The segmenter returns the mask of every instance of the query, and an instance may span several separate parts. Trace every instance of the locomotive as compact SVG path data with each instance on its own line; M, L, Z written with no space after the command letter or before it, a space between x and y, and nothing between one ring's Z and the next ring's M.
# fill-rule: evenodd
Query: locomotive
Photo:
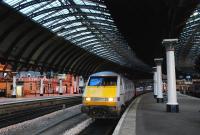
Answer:
M106 71L102 72L100 72L92 74L89 78L86 84L85 90L83 94L83 104L81 108L81 112L88 114L90 117L99 119L108 118L119 118L126 108L127 105L136 94L136 93L133 81L132 81L121 75L114 72Z

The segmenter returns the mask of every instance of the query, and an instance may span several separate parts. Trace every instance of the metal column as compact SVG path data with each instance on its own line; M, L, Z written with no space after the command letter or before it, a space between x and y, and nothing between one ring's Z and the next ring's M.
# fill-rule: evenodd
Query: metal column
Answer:
M18 73L14 72L12 73L13 75L13 85L12 98L16 98L16 74Z
M44 90L43 77L41 77L40 82L40 96L43 96Z
M157 98L157 71L156 67L153 67L154 77L153 75L154 87L154 98Z
M154 60L156 64L157 70L157 103L163 103L164 102L163 95L162 80L162 72L161 67L163 59L164 58L158 58L154 59Z
M62 79L59 79L59 95L63 95L63 90L62 83Z
M175 64L174 49L175 44L178 42L178 39L164 39L163 42L164 47L165 45L166 50L167 66L167 78L168 88L167 86L168 94L167 111L168 112L179 112L179 106L177 101L176 86L175 68Z

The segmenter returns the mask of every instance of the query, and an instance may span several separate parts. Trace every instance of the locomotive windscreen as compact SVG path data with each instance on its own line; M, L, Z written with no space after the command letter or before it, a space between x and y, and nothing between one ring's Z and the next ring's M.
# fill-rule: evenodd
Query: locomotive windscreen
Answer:
M117 84L117 77L113 76L109 77L111 76L91 76L89 81L88 86L116 86Z

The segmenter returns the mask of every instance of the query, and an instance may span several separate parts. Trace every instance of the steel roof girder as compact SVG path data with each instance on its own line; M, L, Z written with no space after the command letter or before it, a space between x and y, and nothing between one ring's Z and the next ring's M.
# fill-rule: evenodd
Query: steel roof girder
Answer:
M76 7L71 5L62 5L60 6L54 7L45 9L31 14L31 15L28 16L32 18L40 15L41 15L41 14L50 12L60 10L72 8ZM99 6L85 5L77 5L75 6L79 8L82 9L90 9L100 11L105 13L109 13L105 8L97 7Z

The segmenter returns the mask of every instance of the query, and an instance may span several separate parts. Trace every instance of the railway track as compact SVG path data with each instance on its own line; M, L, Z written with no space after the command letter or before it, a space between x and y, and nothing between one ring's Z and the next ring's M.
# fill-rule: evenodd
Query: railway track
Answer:
M65 131L74 127L81 122L89 118L87 115L80 112L81 113L78 113L68 118L62 120L47 127L46 127L43 129L39 131L38 131L32 135L62 135Z
M0 128L2 128L11 125L15 124L32 119L42 116L61 109L73 106L81 103L82 99L81 97L76 97L72 98L68 98L64 104L63 103L59 104L55 104L46 106L40 106L29 109L17 111L12 113L5 114L0 116Z
M80 133L79 135L112 135L113 131L115 128L118 122L118 120L114 120L110 119L112 120L106 119L108 120L95 120L95 122L93 123Z

